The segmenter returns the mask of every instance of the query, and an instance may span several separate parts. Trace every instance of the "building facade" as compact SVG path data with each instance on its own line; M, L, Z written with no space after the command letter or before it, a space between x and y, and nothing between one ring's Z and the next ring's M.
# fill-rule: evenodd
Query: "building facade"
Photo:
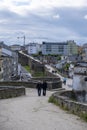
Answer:
M73 85L72 86L74 91L76 92L77 100L81 102L87 102L87 62L81 62L77 64L74 69L73 81Z
M73 41L68 41L66 42L43 42L42 45L42 54L46 55L51 54L67 55L65 56L69 55L73 55L77 54L77 46L75 42Z
M81 63L77 63L77 64L74 68L73 82L73 89L77 91L81 91L85 90L87 93L87 62L79 62Z
M12 76L16 76L18 71L18 57L17 53L12 51L11 49L10 51L10 48L2 42L0 42L0 71L1 69L0 74L0 78L1 82L3 80L7 81L12 79L11 78Z
M18 74L18 53L14 51L12 51L12 74L13 76L17 76Z
M86 61L87 61L87 44L86 42L83 46L83 60Z
M78 47L74 41L75 40L69 40L68 42L67 40L68 48L67 46L68 55L77 55L78 53Z
M42 51L42 47L41 49L42 45L41 44L35 43L28 43L30 44L26 45L25 49L26 49L28 54L36 54L41 51Z

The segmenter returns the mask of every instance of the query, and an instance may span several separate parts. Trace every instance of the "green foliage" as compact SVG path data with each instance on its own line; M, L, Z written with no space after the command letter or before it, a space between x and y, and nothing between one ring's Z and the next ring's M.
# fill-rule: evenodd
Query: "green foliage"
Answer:
M38 54L32 54L33 57L38 57L40 55Z
M24 66L24 67L28 72L32 72L31 71L29 66Z
M42 51L40 51L36 54L32 54L33 57L43 56Z
M66 63L68 64L65 64L64 69L67 70L69 69L70 63Z
M61 60L61 56L59 56L58 55L57 60Z
M87 113L81 113L80 117L82 117L80 118L87 122Z
M53 103L58 106L59 105L57 100L52 96L51 95L48 101L49 103Z
M69 110L67 106L65 106L64 105L63 110L68 111Z
M41 50L40 52L39 50L38 55L42 55L41 56L43 55Z
M62 57L60 55L56 54L48 54L47 56L59 57Z
M54 101L54 97L52 96L50 96L48 101L49 103L53 103Z

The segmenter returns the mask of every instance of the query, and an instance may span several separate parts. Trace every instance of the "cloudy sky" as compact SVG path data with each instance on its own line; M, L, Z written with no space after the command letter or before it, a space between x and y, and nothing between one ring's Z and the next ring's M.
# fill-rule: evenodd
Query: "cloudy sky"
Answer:
M4 41L6 45L7 43L8 45L15 44L23 44L23 36L27 37L26 38L26 44L30 42L37 42L41 43L41 41L58 41L75 40L76 43L82 45L83 43L87 43L87 0L0 0L0 41Z

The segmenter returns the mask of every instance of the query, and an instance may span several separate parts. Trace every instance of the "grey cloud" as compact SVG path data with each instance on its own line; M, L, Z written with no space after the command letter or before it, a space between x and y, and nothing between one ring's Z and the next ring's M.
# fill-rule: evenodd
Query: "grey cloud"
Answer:
M52 15L57 14L61 15L59 19L52 19L51 15L49 16L47 16L47 15L43 17L43 16L38 15L33 12L32 13L28 12L27 11L27 15L24 16L20 15L17 14L8 10L0 10L0 19L6 19L7 21L7 23L0 23L0 40L4 40L5 41L9 44L15 43L16 42L20 42L21 45L23 43L20 41L18 41L17 36L21 35L20 36L25 34L26 36L26 42L32 41L35 40L41 41L45 40L52 41L60 41L64 40L63 41L75 38L78 42L83 40L83 38L85 42L86 40L86 36L87 32L86 28L87 24L87 20L86 20L83 18L87 11L86 7L85 9L81 8L82 9L78 8L79 9L73 8L55 8L52 13ZM2 31L3 29L3 33Z
M87 8L65 8L61 9L56 9L55 12L57 12L57 10L60 15L60 17L59 22L58 20L56 24L55 22L56 26L58 25L61 26L64 26L71 30L72 30L80 34L86 35L84 34L86 34L86 30L87 22L85 19L84 21L84 15L86 14L87 10Z
M20 2L14 1L13 4L17 6L22 6L29 5L31 3L29 2Z

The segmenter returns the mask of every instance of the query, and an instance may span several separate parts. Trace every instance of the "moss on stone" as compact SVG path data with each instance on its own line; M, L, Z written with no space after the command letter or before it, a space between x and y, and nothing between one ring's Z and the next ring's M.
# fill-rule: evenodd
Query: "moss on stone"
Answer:
M49 100L47 101L50 103L56 104L55 105L60 107L62 109L66 111L68 111L73 114L76 115L77 115L82 119L87 122L87 113L83 111L84 112L80 112L79 107L78 105L75 109L76 110L72 110L72 112L68 107L67 105L66 105L62 102L59 103L57 99L53 96L50 96Z
M53 103L58 106L59 104L57 100L52 96L51 95L48 101L49 103Z

